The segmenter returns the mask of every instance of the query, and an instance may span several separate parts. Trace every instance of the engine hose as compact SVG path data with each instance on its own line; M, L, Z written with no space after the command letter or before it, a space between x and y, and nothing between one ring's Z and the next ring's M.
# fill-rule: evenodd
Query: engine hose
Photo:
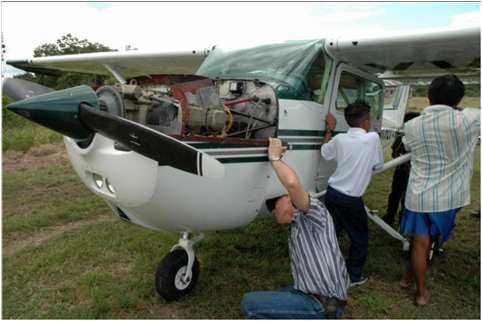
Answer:
M225 105L224 107L224 111L228 114L228 125L226 129L225 128L225 133L227 133L231 128L233 124L233 116L231 112L230 108Z

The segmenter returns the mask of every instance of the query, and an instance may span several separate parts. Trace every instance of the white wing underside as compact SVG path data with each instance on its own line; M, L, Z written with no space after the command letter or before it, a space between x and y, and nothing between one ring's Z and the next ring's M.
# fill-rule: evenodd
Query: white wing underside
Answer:
M139 76L161 74L175 74L179 75L186 74L193 74L197 70L208 54L210 50L194 50L183 52L140 52L136 51L122 52L106 52L58 56L42 57L20 60L8 60L7 64L26 71L44 74L56 75L60 71L77 72L102 75L109 75L112 73L104 66L107 65L114 70L126 78Z
M379 73L389 70L399 73L408 74L424 72L438 72L446 70L455 71L459 70L480 72L480 28L472 28L431 33L364 39L328 39L325 43L327 52L338 59L373 73ZM145 75L164 74L194 74L209 53L209 50L197 50L188 52L152 53L145 53L137 51L97 53L44 57L20 60L8 60L8 64L23 70L44 74L55 74L61 71L79 72L103 75L111 74L105 66L107 65L126 78Z
M338 59L346 62L373 73L378 73L389 71L407 75L448 70L471 72L480 72L480 28L475 28L443 31L431 33L360 39L356 38L339 38L326 41L327 51Z

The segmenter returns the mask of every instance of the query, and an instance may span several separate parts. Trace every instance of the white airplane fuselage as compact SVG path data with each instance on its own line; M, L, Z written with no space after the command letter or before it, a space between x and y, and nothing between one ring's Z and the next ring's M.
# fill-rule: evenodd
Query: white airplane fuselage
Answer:
M187 173L168 166L160 166L154 161L134 152L120 151L114 148L114 141L97 133L91 144L85 149L79 148L73 139L65 137L64 141L73 167L86 186L97 195L105 199L114 212L122 218L149 229L179 232L185 231L192 232L232 229L245 226L261 214L267 214L265 200L282 195L286 193L275 174L267 158L267 146L231 146L202 142L187 142L196 148L218 159L225 167L225 176L221 178L206 178ZM310 101L279 99L279 108L277 136L288 144L283 160L294 169L307 191L319 191L325 189L329 177L336 167L335 163L322 160L320 151L324 126L324 119L330 104L323 105ZM338 119L337 131L346 131L348 127L343 119L343 112L332 111ZM100 176L104 181L100 187L94 180ZM379 128L380 120L374 120L374 127ZM113 186L110 191L107 185Z
M120 209L131 222L156 230L181 231L204 231L229 229L244 226L265 210L264 201L284 193L282 188L266 157L267 148L256 146L252 147L222 148L217 146L197 147L203 142L192 142L192 145L206 153L217 157L225 166L225 177L219 179L201 177L178 170L168 166L160 166L154 161L134 152L125 152L114 149L114 141L97 134L89 147L85 149L79 148L73 139L66 137L64 141L73 166L80 178L92 192L105 199L114 211L121 216ZM295 169L307 190L315 190L315 178L319 168L321 140L320 136L321 112L317 117L310 118L318 128L291 134L283 135L283 129L279 128L279 137L289 142L288 149L283 159ZM287 100L280 102L280 110L289 109L289 115L306 113L306 109L314 109L314 103ZM92 174L100 175L114 187L114 193L109 190L105 182L99 189Z

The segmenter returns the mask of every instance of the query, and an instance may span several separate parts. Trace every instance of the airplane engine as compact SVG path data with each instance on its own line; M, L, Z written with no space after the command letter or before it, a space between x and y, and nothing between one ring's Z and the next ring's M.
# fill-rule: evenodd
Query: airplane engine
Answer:
M275 92L271 86L257 81L235 80L225 80L213 81L204 79L170 85L145 83L138 84L136 80L132 80L130 84L120 84L113 86L103 86L96 91L99 99L100 110L140 123L165 134L174 135L190 135L249 138L264 138L274 135L276 127L278 104Z

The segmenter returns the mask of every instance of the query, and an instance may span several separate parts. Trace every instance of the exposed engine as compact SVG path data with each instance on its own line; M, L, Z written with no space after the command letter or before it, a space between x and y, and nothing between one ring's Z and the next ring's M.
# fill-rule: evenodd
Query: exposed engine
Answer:
M148 83L137 84L136 79L127 85L103 86L97 90L102 110L148 126L153 129L172 135L192 135L248 138L265 138L275 134L278 109L278 104L275 92L272 87L258 81L236 80L221 80L214 82L208 79L192 81L168 85Z

